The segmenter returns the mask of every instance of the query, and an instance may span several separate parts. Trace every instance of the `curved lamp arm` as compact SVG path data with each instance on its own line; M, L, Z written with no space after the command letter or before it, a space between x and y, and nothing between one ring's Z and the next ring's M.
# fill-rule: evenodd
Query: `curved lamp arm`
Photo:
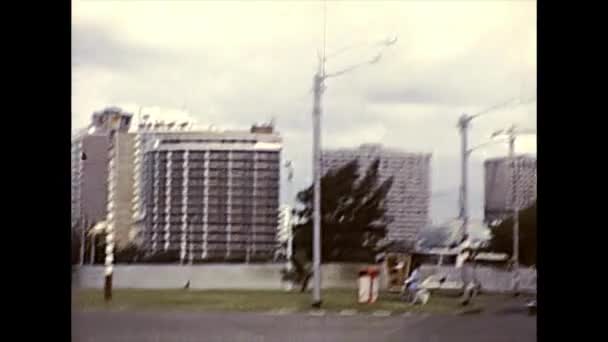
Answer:
M470 154L474 151L481 148L486 146L500 143L505 142L509 141L508 140L503 138L504 139L496 140L492 140L481 144L471 148L467 150L466 154Z
M379 52L379 54L375 56L375 57L368 61L351 66L337 72L332 73L330 74L326 74L324 77L325 79L338 76L351 72L360 67L366 65L370 64L374 64L378 62L381 58L382 56Z
M325 57L326 62L329 58L333 58L351 50L362 48L370 46L376 46L387 47L395 44L398 39L397 35L393 35L395 36L390 37L377 41L373 43L362 43L352 44L339 49Z

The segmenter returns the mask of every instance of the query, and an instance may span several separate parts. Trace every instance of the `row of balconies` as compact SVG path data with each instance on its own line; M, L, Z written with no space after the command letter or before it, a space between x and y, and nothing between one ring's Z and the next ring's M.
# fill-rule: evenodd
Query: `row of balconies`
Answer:
M264 207L248 205L234 205L230 206L221 204L196 205L196 203L187 202L175 203L171 206L161 205L147 204L148 211L151 213L157 212L162 214L166 214L168 208L173 215L183 214L185 208L185 213L194 215L197 214L202 215L206 212L211 214L222 213L234 216L254 215L259 217L266 216L277 216L279 213L277 206L264 206Z
M211 214L207 216L206 221L208 225L212 225L216 224L223 226L230 224L239 225L265 225L278 226L278 216L257 216L223 215ZM165 214L161 214L156 217L152 216L149 222L152 224L164 225L168 223L175 225L181 225L184 221L183 217L180 215L175 215L173 216ZM188 215L185 221L187 224L204 224L205 220L204 216L200 215Z
M190 172L188 175L188 184L204 185L206 180L208 185L212 185L220 183L228 183L229 178L233 183L238 182L247 182L253 184L255 179L257 184L279 184L279 176L257 177L252 177L251 175L237 176L230 174L223 173L222 175L218 174L203 175ZM159 177L159 182L166 181L166 177ZM183 180L183 174L178 178ZM153 181L157 180L152 177L149 178Z
M195 206L188 203L185 205L176 205L173 214L183 214L184 212L188 215L204 215L205 212L210 213L214 213L223 212L228 214L228 209L230 209L230 215L237 216L254 216L252 215L261 216L269 216L278 215L278 210L273 207L262 207L262 208L251 206L234 206L230 207L217 205L213 206ZM147 205L149 211L153 213L155 209L153 205ZM156 210L160 212L165 207L159 208L157 206ZM166 213L166 211L162 211L162 213Z
M173 173L178 172L184 172L185 169L190 176L199 177L211 177L221 175L228 175L228 172L232 177L245 176L254 177L258 178L271 177L275 178L279 176L280 170L278 165L274 166L272 165L253 168L254 167L217 167L213 166L206 167L202 167L195 165L188 164L186 168L184 164L179 164L175 165L171 165L171 170ZM160 166L157 168L150 166L145 168L145 174L157 174L163 178L168 172L168 168L164 166Z
M220 250L225 251L229 249L233 252L243 251L248 249L252 252L257 251L269 251L275 248L276 244L274 240L263 240L254 242L250 241L235 241L216 239L218 240L205 240L200 237L196 236L184 241L171 239L167 239L163 237L158 237L154 238L150 237L144 238L145 244L147 248L152 248L155 244L157 249L164 249L165 245L170 250L182 250L198 252L205 251L211 252Z
M168 244L168 250L183 250L184 246L187 251L191 250L195 252L207 251L212 253L221 251L224 255L229 249L231 252L244 252L249 249L253 254L255 250L261 252L263 251L267 252L272 251L275 247L274 241L262 241L255 243L234 242L228 241L215 241L211 242L207 241L197 240L186 242L185 247L181 241L173 240L167 240L163 238L158 238L160 239L151 240L152 243L156 243L156 250L160 250L165 249L165 245ZM148 246L151 248L152 244Z
M224 233L228 231L228 226L230 226L230 232L241 232L245 233L250 232L258 232L262 233L265 232L271 234L276 234L277 228L277 222L275 221L264 223L248 221L240 222L207 222L206 224L203 222L193 222L191 221L187 223L188 229L195 231L211 233L215 232L218 233ZM149 224L149 227L154 227L154 224Z
M204 236L208 236L211 234L216 234L225 235L229 233L233 235L244 236L260 236L275 237L277 232L276 227L270 226L254 226L232 225L211 225L189 224L185 233L186 235L191 236L197 235ZM148 225L146 229L141 233L149 235L164 236L169 232L169 235L182 236L184 233L182 230L182 226L174 225L170 225L168 230L166 226L159 226L155 229L152 225Z
M263 189L258 189L258 191L254 192L255 188L252 188L251 191L229 191L219 191L216 189L209 189L206 193L204 189L188 188L186 196L189 200L200 203L206 203L219 204L228 203L229 197L232 204L246 205L249 201L258 206L262 206L277 205L279 195L277 191L271 191L279 189L271 189L267 188ZM167 189L160 189L157 191L153 191L147 192L144 198L153 202L167 199ZM176 196L183 197L183 188L176 191Z
M388 216L392 218L392 222L393 224L400 223L415 222L427 219L428 215L427 213L413 214L403 214L387 213L387 217Z
M221 169L244 170L280 170L280 166L278 163L264 162L239 162L241 161L226 162L214 161L205 163L194 161L189 161L187 164L182 162L173 162L170 167L182 167L186 164L188 168L195 169ZM147 163L143 162L150 167L167 169L167 163L164 162L156 163L150 161Z

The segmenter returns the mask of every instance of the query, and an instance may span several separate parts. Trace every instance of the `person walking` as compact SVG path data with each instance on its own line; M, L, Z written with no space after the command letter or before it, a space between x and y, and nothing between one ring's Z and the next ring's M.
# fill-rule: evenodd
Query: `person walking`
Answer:
M405 300L409 302L413 302L416 294L419 289L420 281L420 266L418 263L414 263L412 272L408 278L404 282L404 294Z

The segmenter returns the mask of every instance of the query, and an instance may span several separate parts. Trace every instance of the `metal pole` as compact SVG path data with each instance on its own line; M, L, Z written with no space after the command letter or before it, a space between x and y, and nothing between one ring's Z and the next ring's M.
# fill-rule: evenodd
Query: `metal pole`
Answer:
M515 141L516 137L515 128L512 126L509 133L509 158L511 173L510 171L512 189L511 204L513 212L513 256L512 254L514 273L514 293L518 292L519 250L519 214L517 202L517 192L515 158Z
M115 217L108 224L106 230L106 246L105 269L104 298L106 301L110 301L112 297L112 283L113 267L114 231L114 227ZM119 164L119 131L114 131L115 142L114 146L115 152L115 162L113 167L115 172L114 179L114 187L118 188Z
M461 137L461 189L460 212L460 217L462 220L462 225L461 230L463 237L468 231L468 219L469 221L468 212L468 160L469 156L468 145L468 129L471 118L464 113L459 120L459 126Z
M322 75L321 65L319 65L319 71L314 75L313 124L313 166L314 188L313 225L313 293L313 307L321 307L321 295L320 291L321 283L321 272L320 268L321 258L321 208L320 204L321 194L321 186L320 182L321 174L320 165L321 153L320 149L321 143L321 99L323 88L324 75ZM324 64L323 60L320 64Z
M79 197L80 203L80 219L81 223L80 254L80 266L84 265L85 250L86 238L86 214L85 199L83 195L84 191L84 177L85 163L86 159L85 157L84 146L80 156L80 175L79 173L80 191Z
M86 220L84 216L84 214L81 220L81 234L80 253L80 266L83 266L84 264L85 250L86 236L85 232L86 228Z
M91 239L91 245L90 260L90 264L92 265L94 264L95 256L95 248L96 250L95 241L95 234L92 234Z
M287 167L288 174L287 177L287 200L289 211L287 218L288 219L287 226L287 244L286 248L287 270L291 272L292 264L291 259L293 252L293 235L292 231L293 225L292 213L294 208L292 196L292 184L293 171L292 162L288 160Z

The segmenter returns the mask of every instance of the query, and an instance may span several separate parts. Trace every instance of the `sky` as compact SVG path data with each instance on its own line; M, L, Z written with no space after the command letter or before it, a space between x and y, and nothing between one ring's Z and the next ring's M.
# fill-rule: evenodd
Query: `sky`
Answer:
M440 223L456 216L460 175L460 139L456 124L461 113L473 114L510 99L522 99L527 104L507 106L473 120L469 144L473 146L489 141L490 133L513 124L529 129L536 129L536 102L527 100L536 98L536 2L526 0L494 1L295 1L152 1L72 0L72 129L87 125L93 112L111 105L120 107L137 115L139 109L154 120L189 120L201 125L246 129L253 123L274 121L284 140L283 159L292 160L295 168L292 193L311 184L312 146L312 79L317 67L318 54L324 47L328 56L337 51L344 52L327 60L326 71L332 72L369 60L380 51L378 41L397 35L397 43L384 49L380 61L327 81L323 98L322 141L323 148L356 147L364 143L377 143L407 151L432 153L432 193L430 213L433 222ZM507 155L507 144L495 144L472 152L470 167L470 208L473 219L483 218L483 159ZM522 136L515 145L518 153L536 154L536 136ZM283 197L290 188L284 186Z

